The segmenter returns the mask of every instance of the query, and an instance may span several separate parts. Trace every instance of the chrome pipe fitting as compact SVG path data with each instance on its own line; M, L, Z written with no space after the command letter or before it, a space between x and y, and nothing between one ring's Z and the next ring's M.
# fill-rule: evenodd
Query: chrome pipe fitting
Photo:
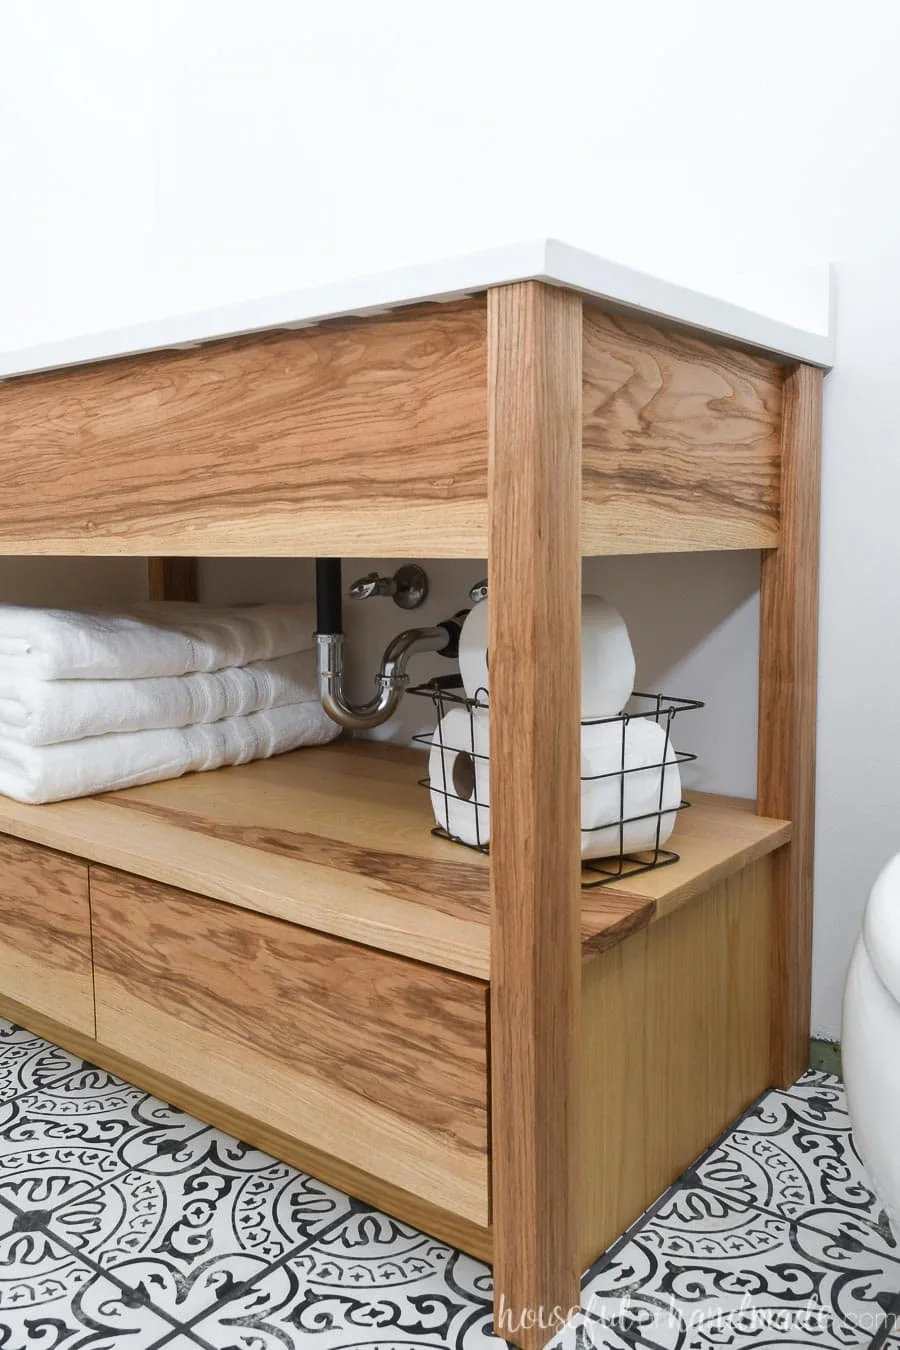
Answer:
M375 678L377 693L367 703L359 705L350 704L344 693L344 633L316 633L319 694L326 713L339 725L350 730L367 730L382 724L393 715L409 682L407 667L410 657L418 652L439 652L447 648L452 636L445 626L404 630L393 639L385 650L379 672Z

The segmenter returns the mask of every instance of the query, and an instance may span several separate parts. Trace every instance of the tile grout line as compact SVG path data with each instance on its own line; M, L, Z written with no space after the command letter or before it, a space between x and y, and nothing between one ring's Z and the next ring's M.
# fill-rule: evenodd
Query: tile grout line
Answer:
M704 1190L729 1203L750 1212L778 1219L788 1225L806 1228L820 1236L834 1238L833 1234L811 1223L789 1218L783 1214L748 1201L738 1200L701 1180L697 1174L698 1169L734 1134L768 1096L774 1092L782 1096L791 1096L793 1089L802 1086L803 1075L788 1089L768 1087L700 1154L654 1203L649 1206L591 1266L582 1278L582 1287L608 1267L623 1248L656 1216L659 1211L679 1190L692 1189ZM585 1312L585 1316L598 1325L607 1326L629 1344L646 1346L648 1350L666 1350L663 1346L642 1336L629 1334L624 1329L613 1325L604 1317ZM896 1326L900 1328L900 1290L885 1317L885 1325L877 1332L865 1350L881 1350L891 1331L887 1324L891 1317L896 1318ZM837 1085L842 1086L841 1080L832 1075L823 1075ZM886 1256L887 1260L900 1264L900 1249L897 1256ZM849 1218L860 1217L849 1211L837 1211ZM829 1081L819 1086L833 1086Z
M74 1247L65 1239L43 1227L37 1227L34 1231L39 1232L57 1246L83 1264L91 1268L95 1274L117 1286L120 1291L133 1299L136 1294L140 1295L140 1306L145 1306L163 1318L176 1331L182 1330L182 1325L164 1310L156 1306L149 1297L139 1290L127 1285L111 1271L103 1270L92 1257ZM5 1208L17 1217L24 1217L28 1213L21 1210L7 1199L3 1198L0 1202L0 1207Z
M776 1210L728 1194L700 1179L696 1171L735 1133L763 1100L773 1091L789 1097L792 1089L769 1088L753 1101L625 1231L586 1271L582 1280L583 1286L608 1266L626 1243L634 1238L678 1191L693 1189L704 1191L740 1209L775 1218L789 1226L807 1228L820 1236L833 1237L827 1230L805 1220L792 1218ZM241 1284L220 1301L200 1311L187 1321L182 1321L156 1304L144 1290L127 1285L110 1270L106 1270L92 1257L79 1251L49 1229L41 1230L65 1251L131 1296L139 1293L142 1304L161 1317L171 1328L162 1339L154 1342L153 1350L168 1344L179 1334L186 1334L197 1345L214 1350L195 1328L215 1312L243 1296L289 1262L324 1240L349 1217L346 1212L328 1223ZM85 1069L98 1069L85 1059L81 1065L61 1072L45 1083L25 1089L4 1100L5 1105L33 1093L53 1090ZM78 1201L94 1196L139 1167L129 1167L92 1187ZM868 1350L876 1350L883 1345L892 1330L886 1323L872 1339ZM639 1335L627 1335L615 1328L628 1344L640 1343L657 1350L657 1344ZM201 1123L181 1143L190 1143L215 1127ZM351 1214L368 1209L363 1203L349 1196ZM887 1317L900 1314L900 1295L898 1291ZM4 1199L4 1208L20 1216L22 1211L10 1201ZM586 1313L594 1324L612 1326L606 1319ZM843 1217L860 1218L857 1214L836 1209ZM111 1074L124 1088L131 1085ZM144 1093L144 1100L154 1099L152 1094ZM886 1257L891 1261L900 1261L900 1257Z
M96 1275L109 1280L127 1295L140 1294L142 1305L161 1316L173 1328L165 1337L153 1344L152 1350L165 1345L178 1333L189 1333L208 1350L215 1350L193 1328L220 1308L242 1296L256 1284L266 1279L288 1262L328 1236L331 1231L347 1221L347 1212L326 1223L322 1228L294 1246L251 1278L241 1283L227 1296L202 1310L186 1321L178 1319L174 1314L157 1305L151 1296L142 1289L127 1284L110 1269L103 1268L95 1257L79 1249L47 1227L41 1226L38 1230L69 1254L91 1268ZM6 1197L0 1199L0 1208L5 1208L18 1218L28 1214ZM349 1213L367 1211L369 1207L363 1202L348 1196L351 1206ZM111 1178L101 1185L94 1187L79 1198L78 1202L100 1190L117 1178ZM189 1138L196 1139L199 1131ZM216 1127L203 1127L212 1130Z
M219 1310L251 1290L254 1286L267 1279L274 1273L296 1257L303 1254L329 1236L330 1232L346 1223L351 1215L370 1211L371 1207L364 1202L349 1196L350 1210L332 1220L320 1230L285 1253L261 1272L244 1282L233 1292L211 1307L204 1310L182 1325L181 1329L195 1336L205 1346L209 1345L193 1329L213 1312ZM475 1296L470 1297L475 1306L479 1301ZM489 1307L489 1303L485 1299L484 1306ZM151 1350L158 1350L155 1345ZM454 1252L460 1249L451 1248Z
M238 1285L233 1291L209 1307L200 1311L187 1321L179 1324L176 1331L189 1335L206 1350L216 1350L195 1328L214 1313L247 1294L254 1286L267 1279L291 1260L328 1236L331 1231L347 1221L349 1216L346 1212L327 1223L321 1230L295 1246L271 1263L262 1271ZM364 1202L348 1197L351 1204L351 1213L369 1210ZM154 1343L150 1350L162 1350L171 1340L174 1333L170 1333L164 1340Z

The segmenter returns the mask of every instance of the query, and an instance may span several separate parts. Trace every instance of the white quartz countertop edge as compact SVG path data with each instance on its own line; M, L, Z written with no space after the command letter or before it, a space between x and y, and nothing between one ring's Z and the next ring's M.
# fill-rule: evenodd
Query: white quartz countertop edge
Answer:
M38 346L0 352L0 379L159 350L189 347L208 341L257 332L305 327L334 318L368 315L419 302L445 302L511 282L532 279L570 288L633 315L666 320L684 329L709 334L789 360L830 368L833 363L833 334L829 320L826 331L812 331L742 307L717 296L690 289L613 262L552 239L538 239L368 275L351 277L278 295L240 301L218 307L145 322L104 332L89 333ZM831 316L830 269L821 268L815 284L829 292L820 297L819 311Z

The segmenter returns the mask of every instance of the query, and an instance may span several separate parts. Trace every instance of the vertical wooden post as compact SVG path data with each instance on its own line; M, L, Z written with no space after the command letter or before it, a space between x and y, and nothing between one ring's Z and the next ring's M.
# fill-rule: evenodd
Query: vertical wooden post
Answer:
M774 991L772 1015L772 1082L787 1086L808 1067L810 1021L818 604L818 581L822 371L801 365L785 379L781 444L781 534L779 548L762 554L758 796L758 813L793 820L793 840L774 857Z
M148 573L148 594L150 600L175 600L196 601L198 597L198 576L197 559L193 557L155 557L147 559Z
M492 1191L496 1330L527 1350L546 1344L579 1298L578 1111L576 1098L580 1029L580 692L582 301L578 294L528 281L488 291L489 533L492 955L491 959Z

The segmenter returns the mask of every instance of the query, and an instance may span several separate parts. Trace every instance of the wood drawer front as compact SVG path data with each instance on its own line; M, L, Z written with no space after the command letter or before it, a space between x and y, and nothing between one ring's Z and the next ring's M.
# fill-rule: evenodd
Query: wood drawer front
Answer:
M487 986L480 981L379 952L276 919L110 869L91 866L91 879L98 1041L193 1088L477 1224L488 1223L487 1132Z
M39 846L0 836L0 993L93 1037L94 1033L94 1005L91 954L91 934L87 865Z

